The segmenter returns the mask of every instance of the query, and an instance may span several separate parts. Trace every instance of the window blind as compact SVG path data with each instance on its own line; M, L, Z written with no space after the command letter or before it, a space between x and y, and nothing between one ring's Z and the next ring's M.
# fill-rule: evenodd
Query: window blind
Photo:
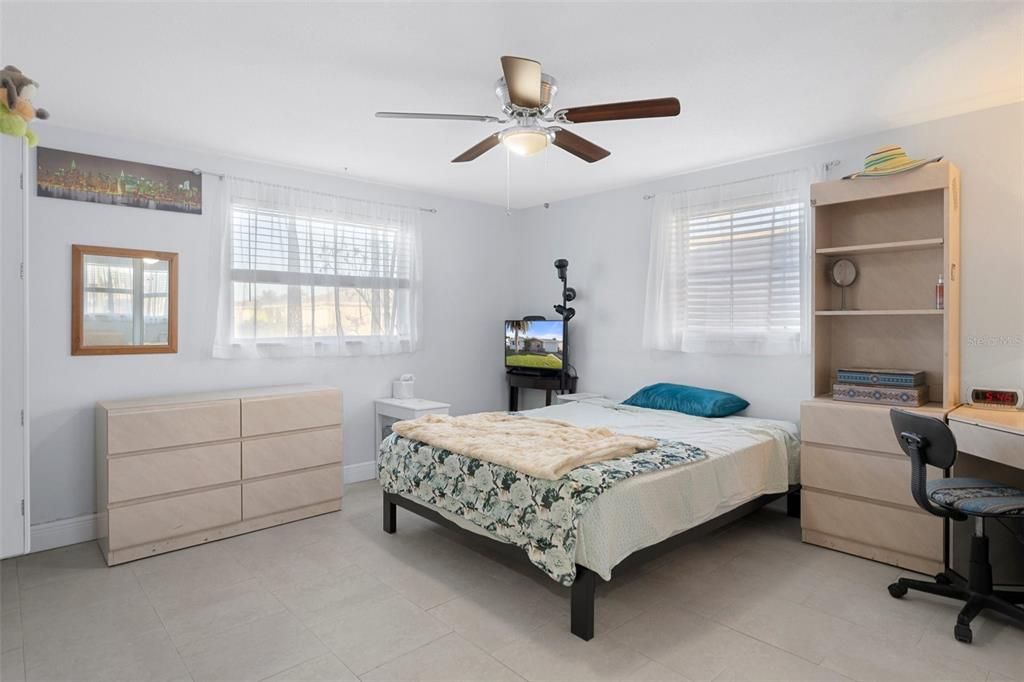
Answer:
M802 204L794 202L680 218L687 223L684 229L675 230L676 257L683 261L685 282L681 304L676 309L684 334L718 336L772 333L799 334L801 324L800 267L800 230L804 217Z
M724 186L698 189L669 196L655 212L644 336L649 347L683 351L758 354L800 353L805 349L807 245L808 204L804 197L810 180L793 172Z
M401 242L399 229L395 227L355 224L287 214L283 212L235 206L232 212L232 262L233 278L237 281L253 281L326 286L409 286L411 251Z
M419 222L421 211L411 207L359 200L296 188L227 176L219 204L217 324L213 347L214 357L245 358L386 354L416 350L421 316L422 271Z

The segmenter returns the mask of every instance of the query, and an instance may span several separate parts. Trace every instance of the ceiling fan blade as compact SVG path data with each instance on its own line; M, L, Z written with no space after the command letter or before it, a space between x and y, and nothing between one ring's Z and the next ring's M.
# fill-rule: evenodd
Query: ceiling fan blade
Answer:
M500 143L499 133L495 133L481 141L458 156L452 159L452 163L460 163L474 160Z
M499 123L504 120L494 116L478 115L452 114L424 113L414 112L397 112L383 111L381 112L376 112L375 116L379 118L412 119L441 120L453 120L466 121L489 122Z
M590 163L598 161L608 156L610 152L595 144L573 133L561 128L551 128L555 133L553 144Z
M580 123L617 120L677 116L681 110L679 100L673 97L667 98L622 102L570 108L559 110L555 115L555 120L572 123Z
M541 83L542 79L541 64L536 61L519 57L503 56L501 62L503 72L511 103L517 106L525 108L539 108L541 104Z

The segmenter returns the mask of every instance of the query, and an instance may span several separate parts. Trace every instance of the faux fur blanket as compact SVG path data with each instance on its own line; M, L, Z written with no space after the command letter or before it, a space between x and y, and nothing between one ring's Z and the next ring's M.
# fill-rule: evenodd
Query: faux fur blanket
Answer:
M510 468L534 477L549 480L557 480L573 469L586 464L624 456L655 448L657 440L616 434L604 427L582 428L560 420L538 419L493 412L453 417L445 415L426 415L417 419L397 422L391 428L401 436L453 452Z

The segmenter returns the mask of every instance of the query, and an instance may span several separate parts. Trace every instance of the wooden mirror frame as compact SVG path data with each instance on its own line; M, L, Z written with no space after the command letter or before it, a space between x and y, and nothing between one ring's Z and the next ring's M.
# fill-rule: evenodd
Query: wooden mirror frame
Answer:
M72 299L71 312L71 355L154 354L177 353L177 323L178 281L177 253L95 246L72 245L71 290ZM82 344L83 336L84 257L88 255L110 256L130 258L149 258L168 262L168 304L167 345L124 345L86 346Z

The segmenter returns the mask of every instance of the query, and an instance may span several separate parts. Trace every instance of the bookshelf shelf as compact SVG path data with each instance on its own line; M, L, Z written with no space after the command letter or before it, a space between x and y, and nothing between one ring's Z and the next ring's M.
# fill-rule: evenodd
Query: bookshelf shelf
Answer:
M874 310L823 310L815 311L815 316L849 316L853 317L858 316L899 316L922 315L935 315L939 316L943 315L945 311L941 309L896 309L892 310L882 309Z
M876 405L865 403L843 402L833 400L831 392L826 394L818 395L807 402L843 410L851 409L869 411L873 410L887 413L895 406L889 405ZM923 413L940 418L944 418L948 411L940 402L929 402L919 406L904 408L900 408Z
M888 253L936 248L941 248L945 242L942 237L933 238L897 241L866 244L857 244L844 246L828 247L816 249L816 254L820 255L835 256L880 253Z

